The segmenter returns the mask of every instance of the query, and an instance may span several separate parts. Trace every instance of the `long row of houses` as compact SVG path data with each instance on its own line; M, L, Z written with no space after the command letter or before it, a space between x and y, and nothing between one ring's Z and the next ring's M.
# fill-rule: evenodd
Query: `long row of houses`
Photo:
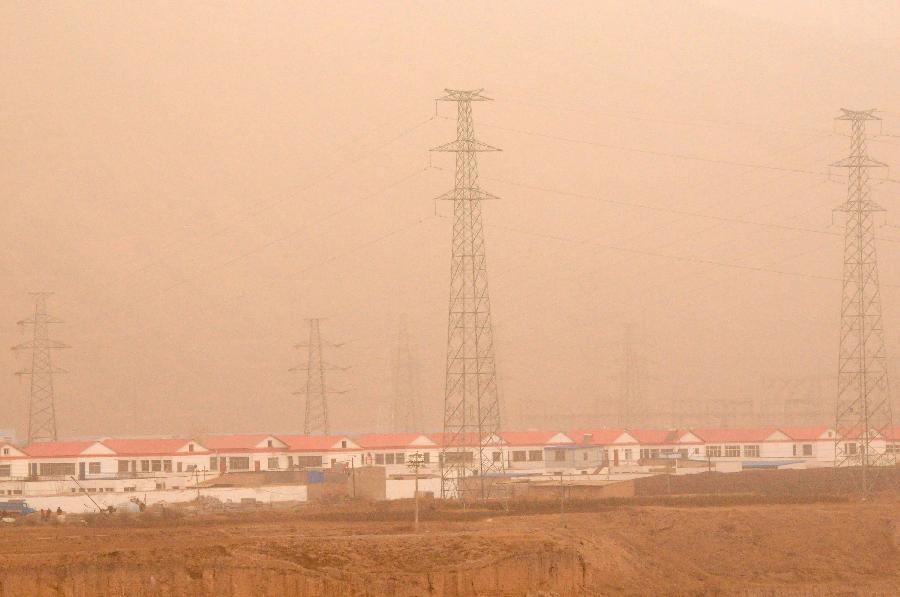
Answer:
M36 443L20 447L0 442L0 495L22 494L27 484L44 492L63 491L59 482L76 482L64 485L71 491L144 491L150 489L177 489L193 486L227 472L311 470L338 467L384 466L391 473L407 472L410 455L420 453L426 471L439 469L444 435L409 433L313 436L281 434L212 435L200 438L105 438L89 440ZM551 431L507 431L488 438L493 460L502 459L508 471L573 470L596 471L601 467L620 472L660 459L681 459L714 463L733 462L744 468L787 465L828 466L835 460L835 430L824 427L703 428L689 429L578 429L565 432ZM900 455L900 426L879 437L882 451ZM856 447L854 435L845 433L840 442L842 451L852 454ZM468 451L474 460L475 438L468 438Z

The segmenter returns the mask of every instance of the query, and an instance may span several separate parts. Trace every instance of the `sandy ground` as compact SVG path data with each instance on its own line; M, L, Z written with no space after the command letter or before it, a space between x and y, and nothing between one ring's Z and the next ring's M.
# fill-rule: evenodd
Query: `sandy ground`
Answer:
M511 512L425 507L420 534L411 533L410 503L285 508L247 512L145 514L141 517L98 517L80 524L17 526L0 529L0 595L396 595L689 595L712 594L771 595L897 595L900 588L900 503L895 493L870 501L802 501L798 503L742 503L741 496L722 497L710 506L710 500L650 503L573 502L563 517L556 503L526 505Z

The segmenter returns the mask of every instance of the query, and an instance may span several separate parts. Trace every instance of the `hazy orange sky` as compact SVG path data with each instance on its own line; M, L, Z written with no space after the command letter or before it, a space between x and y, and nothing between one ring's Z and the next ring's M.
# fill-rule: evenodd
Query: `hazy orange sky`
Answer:
M332 400L332 426L340 431L383 429L389 419L393 354L403 313L419 358L424 428L440 428L451 235L448 207L431 201L452 186L452 157L426 150L455 137L452 107L433 104L444 88L483 88L496 102L474 106L477 136L505 151L480 159L482 187L503 199L485 205L488 265L505 423L539 427L554 413L593 413L596 403L616 395L624 325L635 321L651 371L647 399L663 401L682 395L710 401L759 394L771 378L836 375L841 264L840 219L831 212L845 197L843 173L827 167L849 151L832 120L841 107L882 109L883 133L869 143L872 156L900 167L900 5L894 2L810 2L669 2L13 3L0 3L0 238L0 347L25 339L16 323L32 310L28 291L52 290L51 311L66 321L53 332L72 347L56 359L69 373L58 380L57 409L61 436L301 429L303 409L290 368L301 359L306 317L328 317L322 328L329 340L349 342L327 358L353 369L333 377L331 385L351 391ZM900 183L874 184L873 195L887 210L879 230L884 317L892 371L900 354ZM14 378L26 356L0 350L0 427L25 428L27 382Z

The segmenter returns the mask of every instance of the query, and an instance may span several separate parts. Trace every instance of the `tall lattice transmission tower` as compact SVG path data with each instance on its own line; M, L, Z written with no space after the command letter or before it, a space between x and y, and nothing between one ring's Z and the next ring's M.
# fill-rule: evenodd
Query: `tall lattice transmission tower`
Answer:
M851 127L851 151L849 156L832 165L848 169L848 200L837 209L846 214L844 239L843 288L842 296L836 424L835 466L855 465L860 467L862 492L869 490L872 479L870 468L893 463L894 455L879 445L878 439L892 426L891 401L886 364L875 235L874 213L884 209L870 198L869 169L886 165L868 156L866 141L866 122L881 120L871 110L855 111L843 109L837 120L849 122Z
M441 496L467 499L471 486L462 480L469 474L478 475L477 490L483 500L491 489L485 477L505 470L502 455L494 442L500 429L500 418L486 263L481 201L497 198L479 188L476 153L500 150L475 139L471 102L491 101L479 90L448 90L438 101L455 102L457 107L457 139L431 150L456 153L455 186L439 198L453 202L453 226L444 411L444 429L441 462Z
M28 411L28 425L27 432L28 442L57 441L57 428L54 393L54 374L64 372L53 365L51 355L53 350L68 348L65 344L49 339L49 325L64 322L48 314L46 302L50 292L32 293L35 303L34 312L31 317L18 322L21 326L30 325L33 329L32 339L13 347L13 350L31 350L31 365L16 374L20 376L30 376L30 393Z
M330 370L344 370L345 368L328 364L324 358L323 346L336 347L340 345L324 342L321 336L320 329L321 318L308 319L309 329L308 344L297 344L295 348L307 348L307 362L305 366L297 366L290 371L307 371L305 387L294 394L305 396L304 426L304 435L323 435L329 433L329 411L327 398L329 394L340 394L345 392L333 390L326 385L326 372Z
M617 410L617 426L622 427L635 426L640 423L636 420L637 416L646 417L643 407L643 393L642 364L636 350L636 341L635 327L633 323L627 323L624 330L622 364L620 384L619 408Z
M417 366L414 351L410 341L405 315L401 320L398 336L397 352L394 364L393 379L393 400L391 416L391 432L414 432L421 431L419 417L418 383Z

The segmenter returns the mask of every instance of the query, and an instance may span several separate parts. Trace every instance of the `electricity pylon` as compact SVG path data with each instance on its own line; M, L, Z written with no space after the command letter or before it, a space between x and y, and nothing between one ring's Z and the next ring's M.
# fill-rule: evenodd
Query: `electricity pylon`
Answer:
M290 371L307 371L305 387L294 394L305 396L304 435L325 435L329 433L329 412L327 398L328 394L341 394L345 392L328 389L326 382L326 371L333 370L345 370L345 368L329 365L325 360L323 354L323 344L334 347L341 345L324 343L320 333L320 318L308 319L309 327L309 337L308 344L297 344L295 348L308 348L307 362L306 366L295 367Z
M621 377L621 383L617 423L619 427L627 427L645 423L647 414L643 406L643 392L642 365L636 351L635 325L630 322L625 326L623 346L623 359ZM640 422L636 419L638 415L642 418Z
M479 188L476 153L500 150L475 139L471 102L491 101L479 90L448 90L438 101L455 102L457 106L457 139L431 150L456 153L455 187L438 198L453 202L453 226L444 411L444 431L441 458L441 497L457 497L466 501L469 487L462 479L470 473L478 475L477 487L481 499L486 498L490 488L485 481L485 477L504 471L503 455L495 443L500 427L500 419L486 263L481 201L497 198Z
M419 427L419 415L417 366L410 341L405 316L401 319L399 333L396 359L394 364L393 391L394 389L391 428L391 432L415 432L422 431Z
M51 350L67 348L65 344L49 339L49 325L63 322L47 313L46 301L51 292L31 293L35 301L34 314L29 318L18 322L19 325L33 325L33 339L15 346L13 350L31 350L32 358L30 367L17 372L19 376L30 376L30 393L28 411L28 427L27 431L28 443L57 440L57 427L54 394L54 373L66 372L53 366L51 356Z
M856 111L843 109L837 120L850 122L851 128L851 151L849 156L832 165L848 169L848 198L838 209L846 214L844 239L843 288L842 292L838 384L836 414L835 466L860 465L862 492L867 493L873 481L871 468L893 463L894 455L878 445L879 440L892 425L891 401L886 365L875 236L874 213L884 209L870 198L869 169L886 165L868 156L866 142L866 122L880 120L872 110Z

